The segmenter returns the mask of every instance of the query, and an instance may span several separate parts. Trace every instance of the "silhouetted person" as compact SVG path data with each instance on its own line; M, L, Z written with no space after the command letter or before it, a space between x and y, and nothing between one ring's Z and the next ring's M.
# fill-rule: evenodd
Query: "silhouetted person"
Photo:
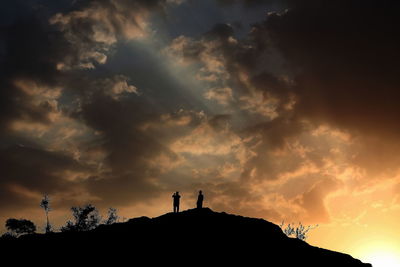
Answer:
M182 197L179 194L178 190L177 192L173 194L172 199L173 197L173 212L176 213L174 212L179 212L180 197Z
M203 205L204 195L203 196L201 189L199 192L197 203L197 209L201 209Z

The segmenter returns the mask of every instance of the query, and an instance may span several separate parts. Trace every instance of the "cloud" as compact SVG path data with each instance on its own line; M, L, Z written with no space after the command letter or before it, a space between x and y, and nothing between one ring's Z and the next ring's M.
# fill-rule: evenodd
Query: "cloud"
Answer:
M204 95L205 98L211 100L211 99L217 101L219 104L224 105L228 105L233 99L232 93L232 89L228 87L223 87L225 88L213 88L207 91Z
M292 2L291 7L285 12L270 14L264 23L256 26L258 38L268 39L271 45L277 49L284 59L292 81L290 91L295 94L296 102L293 106L293 112L299 120L308 120L316 125L325 124L347 131L353 138L354 145L348 150L353 152L353 159L349 161L365 171L365 178L360 181L360 185L395 172L399 158L394 152L398 146L399 129L397 121L399 112L396 100L399 96L396 86L398 79L395 63L400 55L396 49L400 41L396 25L398 18L393 11L394 3L374 5L357 1L304 1L300 4Z
M339 189L364 192L365 188L397 174L399 161L397 86L398 30L395 26L398 18L394 8L379 4L373 6L359 1L285 1L284 5L275 1L223 1L212 7L227 14L219 23L202 32L182 36L181 28L167 29L155 27L179 19L168 15L180 15L177 5L192 6L182 1L142 0L127 1L96 0L92 1L76 1L67 8L60 7L44 16L35 16L31 6L20 4L30 16L22 15L5 23L0 29L0 136L4 142L0 148L0 157L5 171L0 175L1 211L16 207L32 207L31 201L46 192L61 198L60 207L82 201L91 201L102 207L113 205L129 209L157 201L169 191L181 190L190 200L195 198L194 192L201 187L207 194L207 200L213 208L255 216L266 216L274 219L295 218L318 222L329 222L331 215L324 203ZM247 12L265 7L265 18L251 26L247 35L243 35L242 30L229 14L239 2L244 3Z
M21 119L29 117L32 122L39 123L46 123L49 117L44 114L48 113L50 107L43 101L43 105L31 102L31 95L35 93L31 90L41 90L38 88L58 88L57 84L57 80L60 76L55 67L56 59L62 59L64 54L70 52L70 47L58 32L50 32L47 26L42 24L40 20L34 18L30 19L18 21L2 29L0 34L6 48L6 53L1 63L1 98L2 103L1 108L0 127L4 129L15 119ZM35 88L26 84L27 82L32 84ZM46 91L50 93L51 90Z
M338 189L341 182L334 178L326 178L322 179L315 184L313 186L310 190L304 193L298 201L302 207L306 209L308 216L308 221L326 223L330 221L329 213L326 208L324 203L324 199L332 192Z
M338 1L332 2L311 0L302 2L288 1L289 7L286 11L270 13L265 21L254 26L247 39L234 40L234 31L227 25L219 24L198 40L179 38L186 41L180 48L186 57L201 61L210 73L207 77L219 77L207 80L213 85L216 81L229 86L232 90L240 109L255 114L261 114L275 122L265 122L266 127L258 129L269 129L271 124L278 126L285 116L296 125L300 125L302 121L307 121L317 126L326 123L360 137L357 141L361 143L374 137L386 136L385 142L389 141L395 144L398 136L397 117L397 77L395 64L398 53L395 48L399 40L395 21L397 17L387 5L377 5L378 13L369 3L360 5L358 1ZM218 62L218 68L226 73L223 77L219 76L217 69L206 67L213 62ZM388 149L382 152L388 157L393 154ZM286 131L280 126L279 133L285 137ZM214 94L210 91L204 95L210 99ZM372 159L380 161L373 153L369 153ZM365 168L373 167L358 161ZM207 58L201 55L206 52ZM365 147L363 154L369 149ZM218 61L211 60L218 57ZM300 128L297 133L302 133Z
M190 134L186 136L181 138L175 142L171 145L171 149L176 152L185 153L189 153L197 155L207 154L214 155L226 155L232 153L232 151L237 149L241 142L240 138L236 135L230 132L228 128L223 129L222 127L218 129L219 128L215 128L223 125L217 123L216 118L212 123L216 126L214 129L209 122L204 123L195 128ZM229 123L224 126L229 128Z
M1 95L0 135L4 141L0 148L2 168L0 189L3 193L2 210L11 206L7 202L18 203L14 206L25 205L35 196L47 193L61 197L72 204L86 196L87 201L100 201L107 197L110 180L135 185L137 192L143 191L147 184L156 193L158 189L151 186L151 182L147 181L148 175L144 175L150 155L157 155L163 151L163 145L157 145L156 139L148 137L137 129L137 125L158 116L150 114L152 109L125 99L130 95L138 95L138 88L131 84L127 76L110 72L98 79L93 68L106 64L111 47L119 41L135 39L150 33L146 20L151 11L162 10L166 1L139 1L80 1L56 14L48 14L42 17L34 15L33 4L18 4L17 9L22 13L28 14L19 19L11 20L0 27L1 42L0 49L2 54L0 79ZM111 113L102 104L116 107ZM131 160L137 164L130 168ZM81 198L74 196L80 191ZM89 68L92 72L86 72ZM142 150L139 144L143 144Z
M22 202L26 203L28 207L32 205L30 202L32 197L45 193L55 194L73 189L75 185L74 181L69 179L67 175L63 174L74 172L76 177L82 175L81 179L86 179L88 174L92 172L90 166L84 165L70 157L59 152L47 151L39 148L27 147L19 145L15 145L6 149L2 149L0 152L2 174L0 178L0 185L1 189L4 193L0 202L4 205L5 203ZM9 207L7 205L1 207Z
M126 99L129 94L138 95L137 87L129 83L129 78L121 74L108 73L99 79L85 70L94 70L97 66L106 64L110 50L118 41L130 40L143 37L152 32L147 26L147 19L150 12L163 9L166 1L100 1L82 1L74 3L69 10L41 18L33 16L28 20L16 21L2 27L2 33L6 57L2 61L2 78L1 87L3 106L1 135L9 137L7 141L27 144L28 140L37 153L26 155L47 162L58 159L57 155L61 154L77 164L65 167L56 164L48 168L51 174L42 173L47 164L33 164L31 172L43 177L43 183L30 184L26 186L38 193L56 192L57 183L47 185L45 181L65 180L87 193L91 191L95 195L99 195L98 200L107 198L106 181L125 181L144 186L147 184L146 165L138 167L150 157L163 150L162 145L156 145L157 141L136 129L137 125L152 118L151 109ZM34 183L34 178L21 174L18 179L14 178L12 182L19 186L25 186L26 181ZM11 160L12 155L7 152L10 146L5 144L3 157ZM29 158L21 157L21 161L13 164L28 164ZM112 112L107 111L102 104L115 107ZM84 171L79 169L79 165L91 167ZM30 5L22 5L32 13ZM66 192L77 188L64 187ZM131 161L136 162L136 166L130 168ZM136 115L131 121L131 113Z
M165 51L171 56L180 58L180 63L188 65L201 64L196 76L200 80L205 82L210 88L203 95L206 99L215 100L220 104L226 106L228 102L233 102L233 109L246 112L248 116L261 115L273 119L293 108L296 101L296 96L291 90L291 79L279 70L279 65L282 65L282 59L275 56L268 40L259 37L258 31L254 28L247 38L240 40L236 39L234 28L227 24L217 24L210 30L197 39L183 36L176 37Z
M122 75L116 75L113 77L100 80L98 84L97 83L98 88L102 88L104 90L103 93L109 96L115 100L119 100L124 96L126 96L130 94L134 94L138 95L139 93L138 89L133 85L127 83L129 79L126 76Z
M179 59L181 63L189 64L193 62L200 61L204 65L200 68L200 72L196 76L199 80L203 80L213 82L223 82L227 79L229 79L229 74L226 69L224 57L219 52L220 41L212 39L207 40L205 39L195 40L191 38L183 36L179 36L173 40L169 47L164 51L168 54ZM211 31L208 35L213 36L218 33Z
M221 156L233 162L234 147L239 147L243 152L239 153L241 166L233 172L241 182L227 182L233 193L221 190L220 208L243 200L251 188L274 182L279 183L286 174L299 172L305 163L312 162L315 173L305 172L303 176L323 176L324 172L333 173L332 178L342 173L330 166L337 163L336 155L326 150L330 145L323 145L324 149L316 149L319 145L317 138L306 146L312 150L298 155L289 145L310 134L322 124L328 124L332 131L336 128L349 132L352 137L357 136L364 127L370 128L372 124L362 122L364 108L359 109L358 105L368 102L368 94L362 94L358 87L353 88L354 82L347 83L348 79L355 79L366 88L372 88L373 82L364 82L360 72L356 71L354 77L348 78L343 71L352 67L340 65L349 59L355 69L365 69L365 62L357 63L352 52L341 49L333 40L325 45L322 35L314 36L309 24L328 27L335 39L341 37L343 25L331 23L336 14L318 4L307 2L302 5L294 5L285 12L269 14L265 22L256 25L245 39L236 39L233 27L227 24L219 24L198 38L181 36L174 39L166 52L171 56L180 58L182 64L199 65L197 79L209 86L203 95L206 100L216 101L225 106L228 100L233 107L232 125L239 116L246 122L237 127L216 132L207 120L195 125L191 123L193 118L180 115L176 119L166 116L163 124L148 115L148 109L135 102L135 109L128 107L128 102L113 102L106 98L92 98L83 111L82 115L89 125L103 134L105 150L109 152L106 161L114 173L122 173L113 183L137 184L149 189L147 196L156 191L161 179L167 179L160 183L169 186L169 181L189 178L189 170L196 174L197 179L204 182L208 180L207 176L224 177L218 170L224 163ZM294 204L293 213L315 220L327 222L330 216L324 205L324 198L337 188L327 182L317 183L294 196L301 200ZM142 175L148 172L147 165L142 164L143 168L135 167L131 162L141 162L142 158L159 158L159 152L166 157L161 161L169 163L177 155L183 156L177 168L173 168L148 184L151 175ZM190 127L172 134L160 135L171 139L154 139L132 127L129 123L145 125L156 134L164 133L166 126L181 128ZM102 115L101 123L96 117L103 113L96 107L109 106L114 112ZM355 158L348 160L347 167L358 164L365 168L371 167ZM263 202L257 199L242 202L243 206L259 203L261 208ZM311 14L317 14L322 23L310 22ZM344 24L350 23L350 12L345 10ZM125 113L138 115L135 119L124 119ZM350 147L330 147L343 153ZM188 189L193 185L190 180L183 183ZM86 113L88 107L93 108L93 116ZM339 4L332 4L333 10L339 11ZM126 171L131 174L132 180L123 175ZM352 153L362 153L360 147ZM358 99L355 105L350 99ZM344 35L342 46L347 42ZM138 157L131 155L136 150ZM363 139L352 139L357 143ZM126 200L130 195L126 190ZM103 196L111 197L111 192ZM307 212L301 215L302 208ZM319 48L313 48L317 43ZM289 198L284 201L294 201Z
M66 13L58 13L51 17L49 21L51 25L57 26L71 45L79 52L73 57L69 56L63 61L58 63L59 70L67 70L75 68L90 69L94 69L96 64L105 64L107 60L107 55L114 44L122 40L133 40L147 37L152 32L148 25L148 19L151 10L157 9L161 11L167 1L159 0L143 1L139 0L131 1L126 0L120 1L100 0L94 1L84 1L77 5L77 9Z
M244 3L245 5L245 6L249 7L261 5L270 4L276 4L285 1L279 0L217 0L217 2L223 5L230 5L238 3Z
M294 79L296 92L300 99L297 110L300 115L316 121L322 120L328 121L334 125L357 131L375 132L375 134L397 133L396 115L398 106L395 100L398 96L396 87L397 79L395 63L399 55L395 48L399 42L395 20L398 19L390 5L383 4L372 7L372 3L365 3L361 5L359 1L305 1L301 4L296 4L284 14L271 14L263 26L266 32L271 37L271 41L279 48L295 74Z

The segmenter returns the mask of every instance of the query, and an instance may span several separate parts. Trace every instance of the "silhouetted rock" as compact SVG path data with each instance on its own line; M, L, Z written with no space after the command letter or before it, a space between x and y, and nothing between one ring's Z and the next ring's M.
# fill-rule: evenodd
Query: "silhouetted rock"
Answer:
M124 263L140 266L159 264L161 262L166 265L181 266L227 266L231 265L254 266L352 266L371 266L347 255L311 246L300 240L287 237L277 225L264 220L214 212L207 208L184 211L180 213L170 213L154 218L143 217L132 219L127 222L100 226L94 230L86 232L77 232L25 235L16 240L6 240L0 241L2 255L11 255L18 251L25 256L16 259L16 261L29 259L30 264L42 263L41 255L46 247L46 262L50 264L67 263L80 266L85 263L95 264Z

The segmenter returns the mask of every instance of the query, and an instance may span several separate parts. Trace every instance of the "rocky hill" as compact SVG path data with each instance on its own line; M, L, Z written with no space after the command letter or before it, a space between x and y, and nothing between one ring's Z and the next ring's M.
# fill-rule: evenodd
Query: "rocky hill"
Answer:
M15 262L23 262L27 264L55 265L64 264L80 266L88 264L92 266L96 264L107 265L151 266L162 264L170 266L229 266L233 265L254 266L352 266L356 267L371 266L347 255L311 246L300 240L287 237L277 225L264 220L214 212L207 208L198 210L194 209L175 214L170 213L154 218L143 217L132 219L127 222L110 225L103 225L92 231L86 232L77 232L27 235L14 240L2 240L0 244L2 258L8 257Z

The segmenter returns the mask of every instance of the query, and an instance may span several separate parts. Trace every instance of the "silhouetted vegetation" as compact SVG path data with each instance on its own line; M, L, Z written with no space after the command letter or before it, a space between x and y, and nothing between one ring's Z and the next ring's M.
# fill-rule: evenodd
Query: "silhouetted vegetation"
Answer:
M151 265L161 261L163 265L182 266L187 266L191 264L209 266L268 266L347 267L372 267L346 255L311 246L295 238L288 238L277 225L261 219L250 218L224 213L217 213L207 208L195 209L173 213L169 213L153 218L141 217L132 219L127 222L108 225L103 225L94 231L83 231L37 235L24 235L14 240L0 239L0 245L2 256L11 258L14 266L25 266L19 262L27 259L29 265L42 265L48 263L59 265L60 260L67 265L126 265L127 261L131 265L139 265L143 262ZM82 214L81 218L89 218L94 209L90 204L81 208L76 208L77 213ZM300 227L298 233L303 232ZM9 256L14 254L18 257Z
M40 205L44 210L46 215L46 223L45 232L48 233L52 232L52 227L49 221L49 213L51 210L50 203L50 199L48 195L44 195L44 198L41 200Z
M3 234L0 238L0 240L3 240L4 241L16 239L16 235L10 232L7 232Z
M297 226L293 224L288 224L285 228L284 224L285 225L283 221L282 224L279 225L284 233L289 237L294 237L301 240L306 240L308 236L307 235L309 231L317 227L319 225L311 226L303 226L302 223L298 223L300 224Z
M6 225L5 225L10 234L13 235L18 236L24 234L30 234L35 233L36 229L35 225L32 221L24 219L17 219L11 218L6 221Z
M117 209L113 208L109 208L108 213L108 217L104 222L104 224L109 225L113 224L114 223L118 222L119 218L119 217L117 213Z
M63 232L74 231L87 231L95 229L100 224L101 220L101 216L100 216L98 211L93 205L89 204L86 205L82 207L72 207L71 210L73 214L74 220L75 221L68 221L66 225L61 228L62 233Z

